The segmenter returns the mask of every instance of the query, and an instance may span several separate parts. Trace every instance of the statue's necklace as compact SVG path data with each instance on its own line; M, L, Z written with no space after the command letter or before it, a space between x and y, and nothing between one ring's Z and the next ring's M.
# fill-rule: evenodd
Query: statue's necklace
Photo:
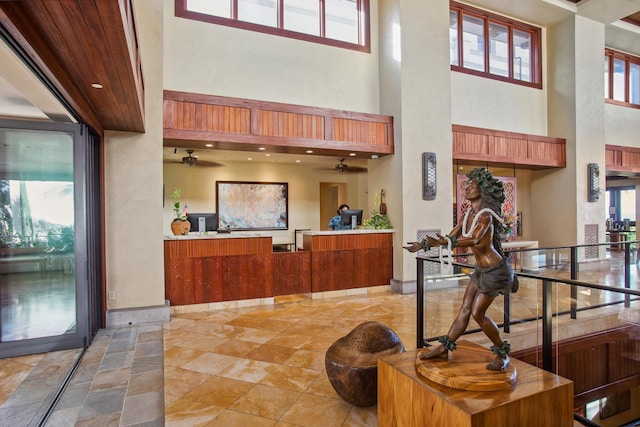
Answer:
M468 222L468 218L472 210L470 207L465 213L463 220L462 229L462 236L467 238L471 236L477 225L478 218L483 212L488 212L496 219L502 224L504 224L504 220L499 216L490 208L484 208L477 212L473 219L470 229L467 232L466 227Z

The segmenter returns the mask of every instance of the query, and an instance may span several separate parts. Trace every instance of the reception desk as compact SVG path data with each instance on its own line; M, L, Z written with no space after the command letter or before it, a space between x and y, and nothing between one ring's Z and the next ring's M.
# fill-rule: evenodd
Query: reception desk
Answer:
M388 285L393 275L393 230L346 230L342 231L303 232L303 250L311 252L311 267L312 271L311 286L312 292L322 292L373 286Z
M318 292L384 285L389 285L393 273L392 230L350 230L326 232L304 232L303 237L304 246L302 251L289 252L274 251L272 237L253 233L235 233L180 236L166 236L164 243L165 267L165 298L174 306L272 297L282 295Z
M539 268L538 251L526 250L528 251L519 252L518 255L520 257L521 269L525 271L537 271ZM511 249L515 250L520 249L534 249L538 248L538 241L533 241L516 240L502 243L502 248L507 251Z

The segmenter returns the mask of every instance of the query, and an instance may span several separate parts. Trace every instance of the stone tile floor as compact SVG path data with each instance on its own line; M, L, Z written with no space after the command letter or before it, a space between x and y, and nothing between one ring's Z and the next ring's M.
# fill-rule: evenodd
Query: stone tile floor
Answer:
M164 426L162 324L150 324L119 329L108 329L100 330L87 350L45 425L65 427L73 425L128 426L142 425L149 426ZM0 378L4 388L19 382L5 400L0 408L1 425L24 426L38 425L40 420L63 378L80 354L80 349L0 360Z
M100 331L85 354L68 387L47 422L47 426L91 425L126 426L268 426L337 427L377 425L377 407L358 408L341 399L329 383L324 366L324 355L329 346L364 321L377 320L392 328L402 340L407 350L416 349L416 295L402 295L389 292L378 293L313 300L301 297L280 298L272 305L179 314L172 314L171 322ZM38 394L38 380L42 385L67 372L57 366L69 366L77 355L77 350L0 360L0 425L29 426L47 398ZM429 292L426 301L426 336L444 334L457 311L465 286ZM538 309L530 302L540 299L538 286L522 281L520 292L512 297L512 313L527 317ZM502 318L501 304L493 304L490 314L496 321ZM506 338L517 343L520 332L515 328ZM600 296L589 295L583 303L591 303ZM477 342L482 343L483 334L479 334ZM521 331L522 338L531 331Z
M318 300L302 299L278 302L272 306L268 306L176 315L165 326L165 425L170 426L300 426L377 426L377 407L357 407L343 400L333 389L326 375L324 364L325 352L330 345L364 321L377 320L394 329L407 348L415 348L415 295L383 293Z

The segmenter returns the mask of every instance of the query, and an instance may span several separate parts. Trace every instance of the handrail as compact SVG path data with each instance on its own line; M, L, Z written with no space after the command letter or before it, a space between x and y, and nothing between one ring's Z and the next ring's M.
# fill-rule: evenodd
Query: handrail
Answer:
M630 306L631 296L640 297L640 291L630 289L630 276L628 267L630 263L630 245L640 241L629 241L617 243L625 246L625 279L624 288L602 285L576 280L577 272L577 247L609 246L609 243L581 245L520 249L505 251L510 253L532 251L539 251L563 249L571 249L572 279L568 279L531 273L514 272L519 277L542 280L544 289L546 282L550 290L553 282L572 286L572 293L571 318L575 319L578 311L575 302L574 294L577 286L600 290L613 292L625 295L624 303L626 308ZM421 348L437 338L435 337L424 339L424 261L435 262L440 262L440 258L421 255L417 255L417 321L416 326L417 348ZM510 299L507 295L504 299L504 322L497 325L504 328L505 332L509 332L511 322L510 317ZM472 264L452 262L452 267L465 268L474 268ZM464 332L463 335L474 333L480 329L473 329ZM457 254L452 257L465 257L469 254ZM614 301L607 304L614 305L622 302ZM551 363L549 359L548 364L550 371ZM543 289L543 298L546 291ZM551 354L551 348L547 352ZM543 368L545 364L543 356ZM545 351L543 345L543 355Z
M624 247L624 276L622 282L623 288L578 280L578 249L582 247L609 246L609 243L552 247L544 248L517 249L504 251L510 253L535 251L539 252L554 251L561 249L569 250L570 256L570 278L566 278L546 275L540 273L515 271L518 277L524 279L531 279L542 282L542 312L538 314L532 313L531 317L514 321L510 320L510 295L504 295L504 323L498 325L507 333L511 324L520 324L528 322L542 320L542 332L541 355L542 369L553 373L553 352L554 348L552 322L554 317L569 315L571 319L576 319L579 312L620 304L630 308L631 301L640 301L640 288L631 289L631 245L635 244L638 248L640 241L616 242L619 247ZM440 257L431 257L423 255L417 255L417 290L416 325L417 349L427 345L438 337L424 338L425 304L425 270L424 266L426 262L440 262ZM609 300L580 308L577 307L578 287L615 293L625 297L614 301ZM552 308L553 284L557 284L561 286L570 286L571 294L570 308L566 310L560 310L554 313ZM451 262L454 272L464 269L474 268L473 264L458 262ZM578 414L574 414L574 421L586 426L597 426L588 419ZM437 275L438 279L460 277L461 274ZM464 335L482 331L477 328L463 332ZM453 257L467 257L471 254L458 254ZM437 279L427 277L426 281Z

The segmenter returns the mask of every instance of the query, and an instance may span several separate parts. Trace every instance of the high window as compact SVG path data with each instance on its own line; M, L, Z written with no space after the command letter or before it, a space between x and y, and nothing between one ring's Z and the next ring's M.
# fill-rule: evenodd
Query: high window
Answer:
M202 0L175 0L175 15L180 17L298 39L366 52L370 52L369 9L369 0Z
M604 63L605 81L605 101L611 103L628 106L636 108L640 108L640 58L614 50L605 49L605 59Z
M537 27L451 1L450 6L450 61L452 70L533 87L541 88L541 30Z

